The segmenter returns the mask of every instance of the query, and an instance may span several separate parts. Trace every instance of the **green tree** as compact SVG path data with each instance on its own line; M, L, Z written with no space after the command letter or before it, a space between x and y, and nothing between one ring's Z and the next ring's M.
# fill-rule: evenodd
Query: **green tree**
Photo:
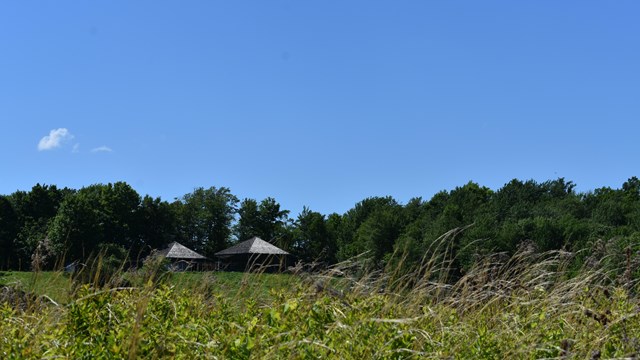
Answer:
M239 219L234 229L235 235L238 241L243 241L255 236L261 236L261 223L257 200L247 198L242 201L238 211Z
M405 225L401 206L397 205L391 207L381 208L373 212L361 225L358 229L355 236L354 243L358 245L361 252L370 251L374 264L383 265L380 262L393 251L393 246L401 233Z
M85 260L97 249L98 245L109 243L124 247L134 254L138 253L140 249L140 237L137 232L139 220L140 196L127 184L123 182L104 185L100 184L92 185L81 189L73 195L67 197L60 207L56 216L53 220L49 234L50 239L54 253L58 256L66 256L66 261Z
M278 242L278 240L284 237L287 231L286 227L288 218L289 210L282 210L280 204L273 198L269 197L261 201L258 209L260 222L260 234L263 239L270 241L274 241Z
M370 197L358 203L343 216L337 240L338 248L338 261L346 260L366 252L378 261L389 248L389 243L393 244L395 240L396 229L400 224L397 220L397 211L400 206L391 196L386 197ZM366 223L365 228L359 229ZM380 220L380 224L375 222Z
M239 219L235 229L236 238L241 241L257 236L267 241L277 243L288 242L285 238L289 237L288 217L289 211L281 209L280 205L274 198L268 197L258 204L256 200L252 199L244 199L242 202L238 211Z
M139 211L137 231L139 235L140 254L131 253L142 258L148 254L151 250L162 248L177 238L177 231L178 223L177 214L171 204L158 198L153 198L147 195L142 200Z
M612 228L621 227L627 224L627 220L625 208L625 200L623 195L620 191L612 189L608 187L604 187L595 190L592 194L589 195L585 201L589 204L593 220L597 222Z
M192 246L194 250L203 252L207 256L211 256L216 252L226 248L229 244L232 232L231 226L237 212L238 199L225 187L218 188L212 187L205 189L201 187L195 189L192 193L186 194L182 199L182 206L179 206L180 218L179 236L186 246Z
M630 178L623 184L622 188L623 192L633 200L638 201L640 201L640 180L636 177L634 176Z
M317 212L311 211L308 207L304 207L302 212L298 216L295 223L295 241L293 246L293 250L300 260L307 262L317 261L327 264L331 264L335 262L336 249L335 238L332 237L326 223L325 216Z
M14 206L17 216L17 221L16 228L18 232L14 244L14 263L17 263L19 268L26 268L31 261L32 256L36 248L45 238L51 224L53 217L56 215L62 201L68 196L74 192L68 188L59 189L54 185L44 185L36 184L29 192L19 191L14 193L9 197Z
M14 261L15 261L14 255L16 250L14 243L17 237L17 233L18 217L9 199L5 196L0 196L0 249L3 249L0 253L0 269L10 269L15 267Z

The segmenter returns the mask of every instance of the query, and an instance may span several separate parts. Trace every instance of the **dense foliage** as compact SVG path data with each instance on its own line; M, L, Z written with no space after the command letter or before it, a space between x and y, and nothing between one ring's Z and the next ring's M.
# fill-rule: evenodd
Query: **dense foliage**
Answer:
M630 249L629 261L635 261L640 242L640 180L633 176L618 189L601 188L585 193L577 193L573 183L562 178L544 182L513 180L495 191L472 182L448 191L441 191L428 200L413 198L404 205L390 197L373 197L362 200L344 214L322 214L306 208L295 218L273 198L240 200L226 187L199 188L170 203L150 196L141 196L126 183L96 184L77 190L37 184L29 191L20 191L0 197L0 269L50 268L76 260L83 260L105 247L123 249L133 263L153 250L176 240L208 256L239 240L257 235L293 253L302 261L331 264L361 255L371 269L379 269L390 263L415 265L434 250L434 241L452 229L465 229L456 232L447 245L456 277L462 276L479 256L499 252L513 253L523 242L541 251L562 249L580 254L580 250L601 251L603 256L611 255L612 249ZM579 267L584 261L584 254L576 257L574 267Z
M573 254L561 251L540 254L525 246L511 257L495 255L482 258L457 280L450 283L447 275L432 276L443 264L431 259L409 276L402 276L391 266L380 272L353 275L352 264L344 263L339 269L345 275L335 278L328 273L283 275L271 274L235 274L233 282L227 282L228 273L177 274L159 283L153 280L136 281L136 276L149 277L138 273L129 274L133 287L92 287L88 285L77 288L61 303L0 287L0 357L10 359L70 358L79 359L141 358L212 359L302 359L311 358L370 359L441 359L636 358L640 353L640 321L636 282L609 272L597 256L589 257L590 264L569 278L566 271ZM1 295L11 292L24 295L5 299ZM198 276L189 285L186 275ZM47 293L23 284L26 290ZM50 275L46 273L32 273L33 277Z

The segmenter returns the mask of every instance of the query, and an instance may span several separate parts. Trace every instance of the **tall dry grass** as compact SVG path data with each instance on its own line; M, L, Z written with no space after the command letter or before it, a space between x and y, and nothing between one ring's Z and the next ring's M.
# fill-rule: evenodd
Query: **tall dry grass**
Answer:
M184 284L179 276L160 276L163 269L150 267L133 274L120 269L113 276L128 278L128 287L97 280L78 286L66 304L46 304L19 309L8 303L0 307L0 358L227 358L231 359L293 358L398 359L404 358L515 359L553 358L634 358L640 354L640 321L635 279L629 277L632 260L620 263L620 269L612 268L606 257L593 257L579 270L575 270L575 254L563 251L540 253L525 242L514 255L496 254L482 257L463 274L453 274L454 254L450 246L452 237L463 229L455 229L433 242L418 267L404 267L407 254L394 254L396 259L382 270L362 272L367 254L322 271L300 265L292 269L287 281L278 282L285 276L255 272L242 274L233 286L222 283L222 274L212 273L200 276L194 284Z

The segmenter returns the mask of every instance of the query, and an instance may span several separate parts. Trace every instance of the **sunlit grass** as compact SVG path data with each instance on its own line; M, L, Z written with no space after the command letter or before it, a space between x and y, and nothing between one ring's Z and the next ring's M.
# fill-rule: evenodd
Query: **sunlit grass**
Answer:
M167 285L174 287L176 291L205 291L218 292L230 298L236 298L246 296L254 296L260 299L269 297L271 290L284 290L296 285L300 278L289 274L249 273L233 272L174 272L167 279ZM65 304L69 301L72 288L73 275L59 271L25 272L10 271L8 272L0 272L0 286L4 285L16 287L21 290L39 295L46 295L60 304Z
M569 274L567 268L573 254L562 252L537 253L524 248L512 256L497 254L483 258L458 279L452 279L446 274L451 261L445 245L441 252L437 246L418 269L400 269L399 264L378 272L360 273L357 261L339 264L336 268L320 273L270 274L218 273L173 273L159 281L137 282L133 278L130 286L78 287L70 294L70 280L58 273L42 273L33 281L32 274L11 273L1 278L3 282L21 283L40 294L66 289L68 298L57 297L61 305L36 304L24 310L5 305L0 308L0 358L147 358L292 359L315 358L368 359L441 359L636 358L640 353L640 308L634 283L621 282L596 265Z
M39 295L47 295L52 299L59 303L66 303L69 299L71 287L70 277L62 272L19 272L13 271L11 272L0 272L0 285L7 285L16 287L24 291L30 292Z

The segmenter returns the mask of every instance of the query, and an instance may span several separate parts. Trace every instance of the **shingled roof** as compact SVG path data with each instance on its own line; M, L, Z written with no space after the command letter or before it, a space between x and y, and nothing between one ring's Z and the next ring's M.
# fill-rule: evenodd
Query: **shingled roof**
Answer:
M243 254L257 254L280 255L288 255L289 253L265 241L258 237L252 237L251 239L241 242L231 247L216 253L215 256L223 256Z
M160 255L167 258L180 259L193 259L191 260L200 259L206 259L206 257L188 248L177 242L173 242L165 249L159 252Z

